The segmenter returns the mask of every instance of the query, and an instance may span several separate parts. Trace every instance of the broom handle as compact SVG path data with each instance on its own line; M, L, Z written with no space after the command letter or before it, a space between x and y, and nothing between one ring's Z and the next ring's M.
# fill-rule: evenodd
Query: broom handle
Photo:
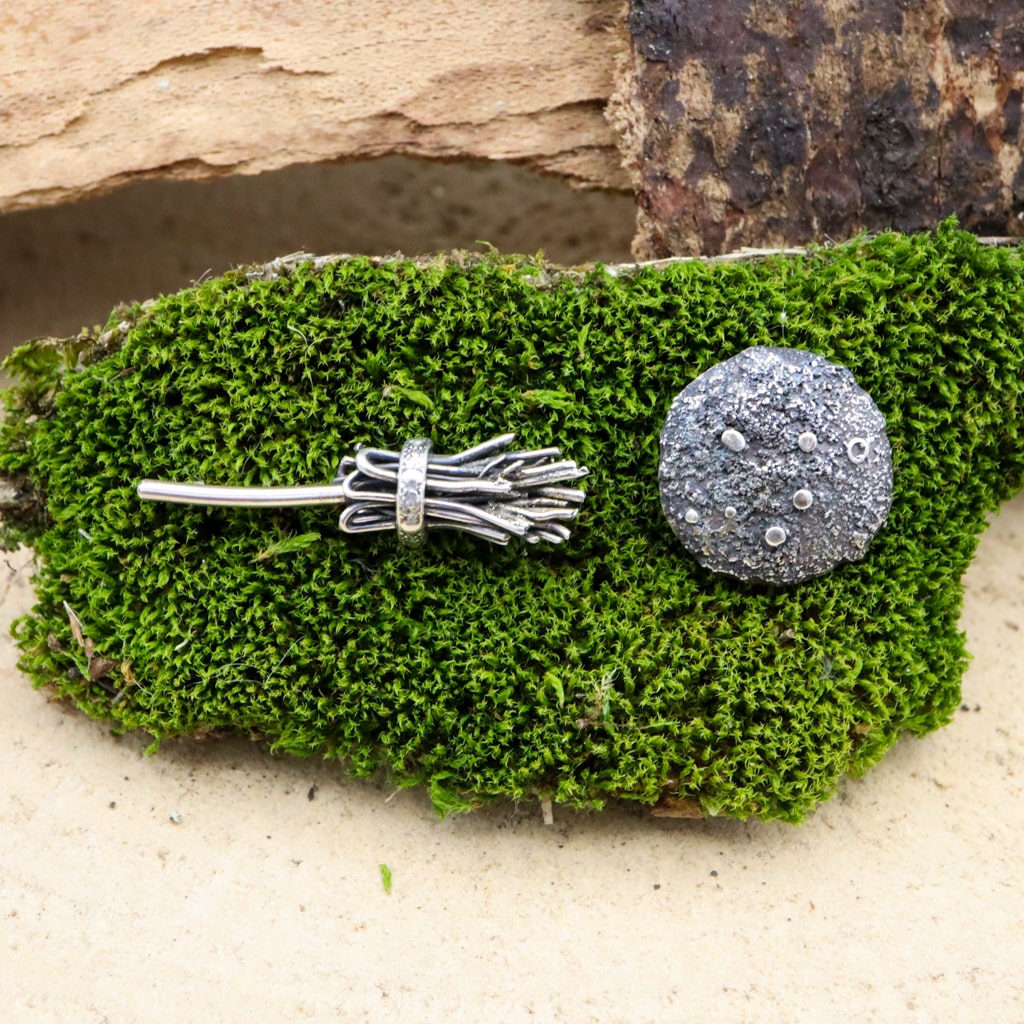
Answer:
M137 489L139 497L146 500L185 504L200 504L210 506L283 507L306 505L339 504L346 501L342 482L334 484L273 487L245 487L182 483L145 479L140 482Z

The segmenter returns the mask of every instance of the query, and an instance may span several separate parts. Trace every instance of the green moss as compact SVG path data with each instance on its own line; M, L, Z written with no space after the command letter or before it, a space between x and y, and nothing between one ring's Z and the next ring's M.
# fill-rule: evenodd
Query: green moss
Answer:
M986 248L948 224L931 236L884 236L801 257L735 264L682 263L625 275L564 273L533 260L454 256L425 264L358 259L285 268L275 276L234 273L117 315L103 336L21 349L9 365L22 378L0 440L0 472L22 492L5 519L5 541L29 540L38 552L37 608L15 626L23 670L88 713L163 738L226 729L257 734L287 753L341 758L361 777L385 767L399 784L425 784L439 809L460 811L490 798L539 796L593 807L614 796L652 803L667 793L693 799L708 813L798 820L846 774L862 772L904 733L923 734L947 722L957 705L966 652L958 628L962 579L988 513L1022 484L1023 251ZM658 433L672 396L707 367L755 343L807 348L849 367L886 415L893 449L896 488L891 516L865 560L789 590L749 586L708 575L680 550L660 512L657 481ZM528 448L557 441L591 472L588 500L567 546L501 550L467 537L438 535L422 553L400 548L391 536L352 540L336 533L336 509L235 510L144 504L134 491L140 477L263 485L330 480L339 457L360 442L395 447L410 436L431 435L438 450L456 450L511 429ZM79 641L65 604L81 624Z

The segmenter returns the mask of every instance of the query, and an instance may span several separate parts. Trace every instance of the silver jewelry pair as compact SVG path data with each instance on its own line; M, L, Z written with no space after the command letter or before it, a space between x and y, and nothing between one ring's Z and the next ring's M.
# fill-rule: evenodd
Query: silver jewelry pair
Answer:
M659 488L664 516L684 547L706 568L748 581L787 585L821 575L841 563L859 560L888 516L893 484L891 452L882 414L846 368L803 350L754 346L708 369L674 398L660 436ZM514 536L528 542L565 543L586 494L568 485L588 475L588 469L562 457L558 447L510 452L515 434L505 434L455 455L437 455L425 437L407 441L398 452L366 447L341 460L336 477L328 486L228 487L143 480L137 488L141 498L191 504L246 506L344 505L338 526L349 534L395 529L403 545L420 547L431 530L453 528L504 546Z

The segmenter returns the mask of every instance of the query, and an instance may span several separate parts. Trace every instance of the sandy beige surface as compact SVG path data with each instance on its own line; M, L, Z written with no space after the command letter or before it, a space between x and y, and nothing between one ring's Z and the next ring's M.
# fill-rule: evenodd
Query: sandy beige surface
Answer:
M249 741L181 742L146 758L142 738L114 738L107 728L47 700L14 671L11 644L4 640L0 668L0 998L5 1020L34 1022L317 1021L1024 1021L1021 963L1024 950L1024 716L1022 712L1024 601L1024 501L1019 500L996 521L969 576L965 625L976 657L964 683L965 709L950 727L924 740L903 742L865 779L849 782L802 827L728 821L665 821L622 806L594 815L556 809L555 825L544 827L536 806L497 805L470 816L438 820L421 792L399 792L343 779L333 764L277 759ZM30 601L27 575L8 575L0 629ZM392 893L382 886L381 863L392 871Z
M84 1023L207 1021L1024 1021L1024 497L996 517L968 577L964 624L975 659L964 681L964 708L949 727L923 740L903 742L865 778L844 783L838 794L802 827L721 820L703 822L652 819L641 809L618 806L596 815L556 808L554 826L544 826L536 805L498 804L469 816L438 820L423 793L346 781L334 764L273 757L245 739L166 744L156 756L144 756L145 738L126 737L48 700L17 672L9 639L0 639L0 1021ZM6 249L6 306L24 337L111 302L78 285L72 262L58 303L30 291L46 286ZM0 636L31 603L29 564L23 551L0 560ZM48 231L72 231L60 223L18 222L24 245L46 256ZM97 275L80 241L82 282ZM387 864L394 883L389 894L380 874Z

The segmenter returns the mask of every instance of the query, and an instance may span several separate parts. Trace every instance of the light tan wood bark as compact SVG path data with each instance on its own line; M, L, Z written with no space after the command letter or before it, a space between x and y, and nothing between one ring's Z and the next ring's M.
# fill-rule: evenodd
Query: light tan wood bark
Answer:
M615 136L602 114L623 40L621 0L521 0L515 3L450 0L81 0L16 1L0 8L0 212L82 197L141 176L198 177L257 173L296 163L403 153L432 158L520 160L584 186L626 188Z

